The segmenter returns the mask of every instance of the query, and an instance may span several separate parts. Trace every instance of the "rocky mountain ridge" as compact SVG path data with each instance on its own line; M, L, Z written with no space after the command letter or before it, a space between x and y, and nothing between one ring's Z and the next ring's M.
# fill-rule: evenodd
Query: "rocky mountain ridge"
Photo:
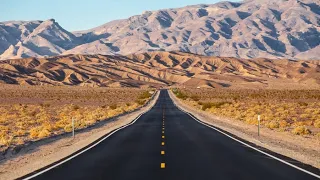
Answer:
M73 54L81 54L124 55L154 51L179 51L211 56L246 58L266 58L277 59L281 58L294 59L317 59L320 55L320 1L308 0L248 0L241 2L222 2L210 5L202 4L173 9L165 9L154 11L146 11L139 15L133 16L127 19L113 21L87 31L69 32L64 29L53 19L45 21L13 21L0 23L0 59L6 59L30 57L40 57Z

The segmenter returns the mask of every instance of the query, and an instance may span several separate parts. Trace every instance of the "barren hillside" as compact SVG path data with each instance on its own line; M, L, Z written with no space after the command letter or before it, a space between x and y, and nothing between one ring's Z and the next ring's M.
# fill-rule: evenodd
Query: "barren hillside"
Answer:
M66 55L47 58L30 58L0 61L0 82L7 84L51 85L89 86L93 87L97 86L102 87L155 87L175 85L190 87L206 87L221 88L225 87L236 88L297 88L301 87L308 88L320 88L320 61L305 61L258 59L244 59L212 57L197 55L189 53L177 52L150 52L125 56L97 55Z

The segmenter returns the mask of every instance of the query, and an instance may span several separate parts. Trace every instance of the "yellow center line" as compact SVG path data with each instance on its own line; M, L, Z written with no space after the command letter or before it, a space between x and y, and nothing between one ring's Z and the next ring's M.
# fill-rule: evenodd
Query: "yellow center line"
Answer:
M160 169L164 169L165 167L165 163L161 163L160 167L162 168Z
M163 121L162 134L166 133L164 132L165 128L164 129L165 125L165 121L164 123L165 119L165 109L163 109ZM163 161L160 165L160 168L163 169L165 168L165 164ZM165 155L165 151L161 151L161 155ZM162 140L161 145L164 146L165 144L164 140L163 142ZM166 136L162 135L162 139L165 139L165 137Z

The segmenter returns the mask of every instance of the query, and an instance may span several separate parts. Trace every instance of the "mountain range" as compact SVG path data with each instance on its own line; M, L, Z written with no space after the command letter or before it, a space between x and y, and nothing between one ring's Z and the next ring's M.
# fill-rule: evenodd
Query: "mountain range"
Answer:
M69 32L62 27L53 19L42 21L14 21L0 22L0 59L8 59L32 57L42 57L73 54L125 55L155 51L175 51L188 52L201 55L212 56L246 58L266 58L277 59L281 58L292 59L319 59L320 53L320 1L316 0L246 0L242 2L222 2L210 5L202 4L173 9L165 9L154 11L146 11L141 14L125 19L113 21L89 30L73 32Z

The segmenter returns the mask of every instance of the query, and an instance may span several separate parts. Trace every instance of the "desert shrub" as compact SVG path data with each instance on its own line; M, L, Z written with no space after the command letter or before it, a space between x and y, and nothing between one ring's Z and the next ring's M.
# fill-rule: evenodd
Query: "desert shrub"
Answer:
M107 108L109 106L106 105L102 105L101 108Z
M64 131L67 132L71 132L72 130L72 124L66 124L68 125L64 126Z
M271 129L275 129L280 127L279 123L275 121L270 121L272 122L268 122L268 123L264 125L267 127Z
M282 128L284 128L290 126L290 125L287 121L283 120L279 122L279 126Z
M137 97L139 98L137 99L147 99L151 97L152 95L148 92L150 91L145 91Z
M40 130L41 132L41 127L35 127L31 129L30 129L29 133L29 137L32 139L36 139L38 137Z
M311 132L307 127L303 126L299 126L295 127L292 131L293 134L300 135L306 135L311 134Z
M317 119L314 123L314 127L319 128L320 128L320 118L318 121Z
M115 108L116 110L118 106L116 105L118 104L113 104L109 106L110 108L110 109L114 110Z
M25 132L27 131L21 129L17 130L14 134L16 136L23 136L27 133Z
M299 102L297 103L301 106L308 106L308 103L304 102Z
M25 142L23 139L19 138L18 139L14 139L15 144L20 145L24 144Z
M200 97L195 95L192 95L190 98L194 101L199 101L200 99Z
M182 90L176 89L177 90L173 91L177 98L185 100L189 97L181 91Z
M203 106L200 108L204 111L207 109L209 109L213 107L216 108L221 108L223 105L228 104L230 103L228 102L202 102L198 104Z
M11 136L5 135L7 136L0 136L0 145L9 146L13 140L13 137Z
M135 102L140 105L144 105L146 102L146 100L137 99Z
M204 112L206 109L210 109L213 105L213 103L207 102L202 102L201 105L203 106L201 108Z
M30 112L29 111L28 116L35 117L37 115L37 111L34 110Z
M72 110L75 111L79 110L80 108L80 106L76 105L72 105Z
M310 114L301 114L300 117L302 119L308 119L310 116Z
M48 103L41 103L40 106L44 108L49 108L51 105Z
M43 128L39 131L38 136L38 138L42 139L41 138L49 137L51 133L50 132L48 129L44 128Z
M258 123L257 119L255 118L246 118L245 122L248 124L255 125Z

